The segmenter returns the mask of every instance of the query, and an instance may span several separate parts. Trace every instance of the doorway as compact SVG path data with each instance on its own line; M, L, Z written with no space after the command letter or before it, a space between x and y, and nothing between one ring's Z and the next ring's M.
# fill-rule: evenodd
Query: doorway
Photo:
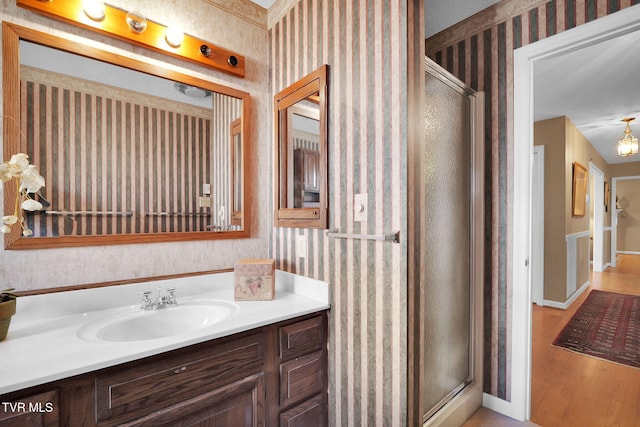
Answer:
M582 47L640 30L640 8L631 7L514 51L514 198L513 221L513 261L512 268L513 292L512 355L511 404L509 415L519 419L530 419L531 387L531 273L529 267L531 253L531 157L533 142L533 69L538 61L568 52L574 51Z

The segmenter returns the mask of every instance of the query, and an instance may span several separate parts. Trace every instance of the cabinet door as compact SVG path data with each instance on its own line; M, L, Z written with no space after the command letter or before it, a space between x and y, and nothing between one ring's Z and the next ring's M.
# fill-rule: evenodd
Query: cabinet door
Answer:
M280 369L280 404L283 409L318 393L322 392L324 385L325 372L323 362L323 352L319 351L289 361L281 364Z
M322 427L326 425L326 411L323 404L323 397L319 394L308 400L281 414L280 419L280 427Z
M145 426L190 427L194 426L209 427L256 427L265 425L264 407L265 403L265 396L263 374L258 374L209 392L197 397L156 412L132 422L121 424L121 426Z
M3 402L2 409L0 413L0 425L4 427L56 427L60 425L59 421L58 406L58 394L56 390L50 391L26 397L11 401Z
M319 190L318 172L319 166L319 155L318 151L312 150L303 150L304 179L304 187L305 191L309 191L318 192Z

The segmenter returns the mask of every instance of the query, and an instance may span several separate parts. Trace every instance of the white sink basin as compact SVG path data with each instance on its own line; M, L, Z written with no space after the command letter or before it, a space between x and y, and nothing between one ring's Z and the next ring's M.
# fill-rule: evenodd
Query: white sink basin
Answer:
M187 333L207 327L226 319L238 310L238 306L234 303L222 300L207 300L203 301L182 303L177 306L153 310L143 311L136 307L130 307L87 324L79 329L78 336L84 340L93 341L124 342L153 340Z

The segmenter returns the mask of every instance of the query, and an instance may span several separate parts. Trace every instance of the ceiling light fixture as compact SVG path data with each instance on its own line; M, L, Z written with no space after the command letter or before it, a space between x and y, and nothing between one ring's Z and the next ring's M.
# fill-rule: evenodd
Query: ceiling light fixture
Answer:
M167 26L145 17L142 10L136 8L129 11L107 4L115 0L11 0L19 7L51 17L90 30L138 45L165 54L234 75L241 78L245 78L245 58L234 52L213 44L208 41L186 34L179 30L172 35L172 29L167 30ZM118 1L123 4L128 2ZM155 2L145 2L150 4Z
M191 97L196 98L205 98L211 96L211 91L177 82L174 85L175 89L184 94Z
M622 157L632 156L638 154L638 138L634 137L631 132L630 122L636 119L634 118L625 118L621 120L626 123L626 127L624 132L624 136L619 139L617 146L618 155Z

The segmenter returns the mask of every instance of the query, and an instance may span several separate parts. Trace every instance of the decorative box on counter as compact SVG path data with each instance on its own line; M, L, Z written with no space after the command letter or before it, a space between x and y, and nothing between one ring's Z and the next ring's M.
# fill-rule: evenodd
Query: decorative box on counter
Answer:
M236 262L234 267L235 279L235 290L234 294L235 300L252 300L256 301L269 300L273 300L275 296L275 263L273 259L244 259Z

